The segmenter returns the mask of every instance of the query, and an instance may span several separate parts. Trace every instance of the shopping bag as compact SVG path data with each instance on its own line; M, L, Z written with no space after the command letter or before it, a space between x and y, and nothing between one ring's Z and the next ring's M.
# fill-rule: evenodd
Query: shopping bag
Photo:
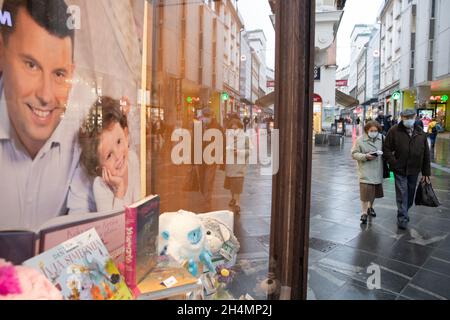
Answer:
M385 179L390 178L390 170L387 163L386 158L385 160L383 156L382 162L383 160L383 178ZM382 136L382 149L384 149L384 136Z
M424 181L421 181L418 186L416 191L415 204L417 206L437 207L441 205L440 204L434 191L431 183L428 183Z
M381 160L383 161L383 178L385 179L390 178L390 172L387 161L385 159Z

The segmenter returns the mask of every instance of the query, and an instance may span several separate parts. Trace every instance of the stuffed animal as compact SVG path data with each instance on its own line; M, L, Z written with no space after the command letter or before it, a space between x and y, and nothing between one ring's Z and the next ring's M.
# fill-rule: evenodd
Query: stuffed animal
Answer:
M231 230L223 223L217 219L204 216L201 215L201 219L205 228L206 232L206 237L208 244L210 250L213 256L226 255L227 261L227 267L231 267L230 263L234 264L237 253L241 247L239 242ZM229 255L227 255L228 251Z
M165 213L160 216L159 225L159 249L160 255L170 255L181 264L187 263L189 272L194 276L198 276L198 263L200 262L207 267L211 271L215 270L211 260L212 253L209 250L205 235L206 231L200 218L194 213L182 210L175 212Z

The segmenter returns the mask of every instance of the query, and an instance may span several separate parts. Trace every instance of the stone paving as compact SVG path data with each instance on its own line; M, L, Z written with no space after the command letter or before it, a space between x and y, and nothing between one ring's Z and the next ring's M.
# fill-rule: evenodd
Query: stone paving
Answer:
M442 206L438 208L412 207L411 222L407 231L397 230L394 183L393 179L385 179L385 197L374 204L378 217L372 219L366 227L360 227L359 187L356 170L356 162L351 159L350 152L353 138L346 138L343 147L315 146L313 150L313 160L310 239L308 289L308 299L450 299L450 167L447 163L450 141L443 139L438 140L432 182ZM236 278L229 289L235 298L247 293L256 298L262 299L266 297L264 286L268 271L272 176L260 175L260 167L250 167L245 180L244 191L241 200L241 214L235 217L235 232L242 246L238 258ZM166 151L153 158L156 165L155 177L158 182L156 192L162 195L162 211L173 211L181 208L197 212L204 212L207 208L199 192L182 192L181 187L188 168L171 166ZM229 192L223 189L224 172L217 169L211 210L228 210ZM370 275L367 270L371 264L379 265L381 273L381 289L370 291L365 283Z
M356 163L349 156L353 138L346 138L343 147L315 147L313 157L313 179L310 235L312 242L309 254L309 282L308 299L450 299L450 168L444 167L445 163L439 163L440 170L434 164L432 180L434 189L442 205L438 208L416 207L411 208L411 220L408 230L402 231L397 228L396 223L395 188L393 179L386 179L384 184L385 198L376 201L374 206L377 214L365 227L359 226L360 207ZM374 272L368 268L373 264L379 266L381 273L381 289L369 290L367 284L368 279ZM448 159L449 140L439 140L435 150L438 159Z

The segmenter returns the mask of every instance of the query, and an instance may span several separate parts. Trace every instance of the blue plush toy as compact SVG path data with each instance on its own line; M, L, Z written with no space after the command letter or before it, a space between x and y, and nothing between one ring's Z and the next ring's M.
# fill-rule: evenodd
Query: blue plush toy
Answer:
M170 255L181 264L187 263L188 271L194 276L198 276L198 263L201 263L211 271L215 271L210 258L212 255L208 247L208 243L205 236L205 229L201 220L196 214L191 212L181 210L177 212L165 213L160 216L159 227L159 250L161 255Z

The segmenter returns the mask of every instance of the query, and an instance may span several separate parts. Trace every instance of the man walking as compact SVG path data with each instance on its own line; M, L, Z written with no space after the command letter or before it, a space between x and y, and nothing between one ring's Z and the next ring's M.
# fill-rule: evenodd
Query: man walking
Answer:
M398 209L398 227L405 230L410 219L408 213L413 204L419 173L422 173L422 180L429 181L431 173L430 156L430 152L426 134L421 127L415 124L416 114L414 110L407 110L401 113L401 122L390 129L385 140L383 150L384 156L395 175L396 200Z
M381 125L382 129L382 132L385 136L387 132L386 125L386 118L383 111L379 111L377 118L374 120L376 121Z

